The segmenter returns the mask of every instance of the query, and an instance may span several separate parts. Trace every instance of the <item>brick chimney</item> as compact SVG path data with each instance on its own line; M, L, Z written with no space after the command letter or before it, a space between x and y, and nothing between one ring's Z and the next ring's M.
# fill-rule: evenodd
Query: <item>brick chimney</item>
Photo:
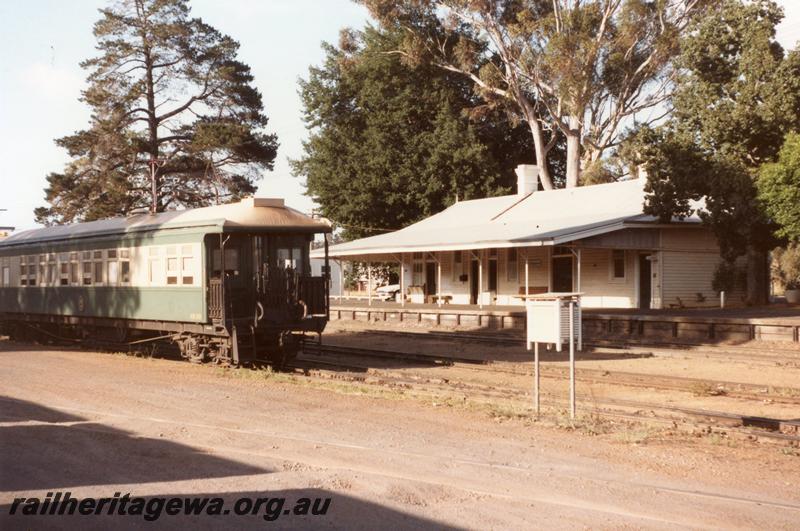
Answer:
M538 178L539 170L538 166L529 164L523 164L517 166L515 170L517 177L517 194L520 196L525 196L538 190Z

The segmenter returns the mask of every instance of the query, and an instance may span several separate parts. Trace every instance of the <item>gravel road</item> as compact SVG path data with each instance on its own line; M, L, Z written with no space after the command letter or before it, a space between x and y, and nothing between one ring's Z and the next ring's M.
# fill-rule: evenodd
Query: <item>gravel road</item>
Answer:
M546 528L795 528L800 518L800 456L771 445L733 445L687 440L639 444L521 421L495 419L481 412L436 406L405 398L401 393L364 393L349 384L312 384L300 377L229 371L179 361L56 349L0 342L0 528L176 528L262 527L299 528ZM279 514L275 521L264 520L264 510L254 515L162 516L152 523L139 516L28 516L9 513L16 498L44 497L55 491L69 491L74 498L112 497L117 493L146 498L199 496L221 498L228 509L241 498L286 498L287 508L303 497L331 499L326 515Z

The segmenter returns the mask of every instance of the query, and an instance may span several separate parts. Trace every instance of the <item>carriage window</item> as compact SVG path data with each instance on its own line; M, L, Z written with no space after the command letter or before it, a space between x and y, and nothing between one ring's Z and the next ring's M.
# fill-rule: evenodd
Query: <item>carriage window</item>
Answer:
M183 256L181 266L182 280L182 284L187 285L193 284L193 258L190 256Z
M6 266L5 265L2 269L2 285L6 287L10 285L10 267Z
M225 266L226 272L234 272L238 270L238 249L225 249ZM219 273L221 269L221 254L219 249L213 251L212 256L212 267L215 273Z
M278 248L277 257L277 266L282 269L288 269L290 268L302 272L303 268L303 261L302 248L296 247L292 247L288 248Z
M84 261L82 264L82 269L83 273L82 278L82 285L92 285L92 262L88 261Z
M118 283L119 279L119 262L114 260L107 263L107 283L110 285L114 285Z
M103 266L103 262L95 261L93 269L94 269L93 282L96 284L104 284Z
M178 276L178 257L167 257L167 285L176 285Z
M279 248L277 255L277 266L282 269L294 267L291 257L291 250L286 248Z
M126 260L120 261L120 282L124 284L130 283L130 262Z
M70 281L72 285L78 285L79 281L78 271L79 273L78 252L71 252L70 255Z
M47 281L46 259L46 255L39 255L38 258L39 263L37 279L39 285L41 286L46 285Z
M159 258L150 258L149 263L149 280L150 284L156 284L161 282L160 265L161 263Z
M107 252L107 256L109 259L113 258L117 258L117 250L113 249L109 249Z
M69 263L65 261L59 263L60 273L59 277L60 279L60 285L63 286L69 285Z
M120 249L118 253L120 259L119 264L119 282L122 284L130 284L130 251L127 249Z

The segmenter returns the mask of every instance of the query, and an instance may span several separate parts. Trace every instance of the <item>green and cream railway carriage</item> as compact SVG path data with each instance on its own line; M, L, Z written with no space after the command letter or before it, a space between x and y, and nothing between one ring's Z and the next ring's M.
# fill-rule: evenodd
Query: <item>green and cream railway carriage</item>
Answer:
M250 198L238 203L181 211L142 215L24 231L0 241L0 331L18 338L41 336L131 343L168 338L178 343L184 356L196 361L212 360L237 363L257 358L285 361L309 332L321 334L328 320L328 279L324 268L322 277L312 277L308 250L315 234L331 232L329 225L285 206L282 199Z

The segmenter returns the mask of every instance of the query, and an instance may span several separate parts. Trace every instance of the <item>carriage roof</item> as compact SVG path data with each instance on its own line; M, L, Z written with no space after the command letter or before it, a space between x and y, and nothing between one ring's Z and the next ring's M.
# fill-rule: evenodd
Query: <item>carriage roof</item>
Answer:
M171 211L155 214L142 214L74 224L54 226L20 232L0 241L0 247L116 235L122 236L134 233L153 232L177 229L196 229L201 232L212 233L247 230L314 233L331 232L331 227L327 222L313 218L285 205L283 199L263 198L248 198L240 202L193 209Z

